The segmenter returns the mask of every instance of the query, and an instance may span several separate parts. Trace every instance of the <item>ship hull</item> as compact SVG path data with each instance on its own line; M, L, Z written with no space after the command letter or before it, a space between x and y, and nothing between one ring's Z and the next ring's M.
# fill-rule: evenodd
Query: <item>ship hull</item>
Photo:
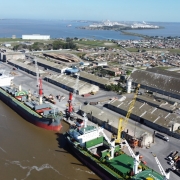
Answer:
M1 88L0 93L0 100L1 100L6 104L18 114L26 120L31 123L39 127L49 130L56 131L60 131L61 127L62 129L61 121L52 121L52 119L39 116L37 116L28 111L27 109L22 107L20 104L22 102L19 102L17 103L18 100L12 97L8 94L3 93L3 91Z
M85 165L89 168L100 177L104 180L122 180L124 179L117 178L110 174L110 173L100 166L94 161L89 157L86 156L78 150L78 148L66 137L68 145L68 146L74 155Z

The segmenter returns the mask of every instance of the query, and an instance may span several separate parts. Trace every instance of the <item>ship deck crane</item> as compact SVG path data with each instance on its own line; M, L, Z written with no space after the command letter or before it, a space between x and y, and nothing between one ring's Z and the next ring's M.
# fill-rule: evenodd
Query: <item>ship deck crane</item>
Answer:
M139 156L139 152L138 152L135 154L131 148L126 140L124 140L125 143L131 155L134 159L133 172L135 175L142 171L142 169L138 169L140 163Z
M109 147L110 147L111 153L109 159L109 160L114 158L115 145L115 141L110 141L106 134L104 132L104 128L100 127L98 127L98 133L100 134L101 133L107 142ZM84 123L84 128L88 127L87 126L87 124L88 118L87 120L87 115L85 112L83 115L84 119L83 117Z
M159 168L161 173L164 177L164 180L169 180L170 178L170 170L168 169L166 173L165 170L163 168L156 155L152 153L152 154L154 157Z
M140 84L138 84L136 88L134 96L132 101L131 102L125 118L124 119L122 118L119 119L118 132L117 137L115 142L118 143L120 143L121 139L121 136L122 132L125 128L127 124L133 108L136 101L137 96L139 88L140 88Z

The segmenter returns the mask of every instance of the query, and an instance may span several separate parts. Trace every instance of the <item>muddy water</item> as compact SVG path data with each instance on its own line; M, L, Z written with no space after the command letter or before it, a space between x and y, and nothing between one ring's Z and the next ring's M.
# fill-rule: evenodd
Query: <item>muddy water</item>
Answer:
M94 174L91 170L86 167L73 156L66 150L64 149L65 143L62 133L68 129L68 125L63 122L63 127L60 133L56 133L39 128L29 123L23 119L11 109L2 102L0 100L0 179L3 180L100 180L100 178Z

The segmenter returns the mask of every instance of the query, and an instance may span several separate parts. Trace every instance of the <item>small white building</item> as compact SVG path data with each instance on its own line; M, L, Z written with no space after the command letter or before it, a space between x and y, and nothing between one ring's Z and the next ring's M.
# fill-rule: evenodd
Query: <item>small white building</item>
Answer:
M100 66L107 66L107 61L100 61L95 63L97 64L95 65Z
M38 34L34 34L32 35L22 35L22 39L31 40L49 40L50 39L50 35L42 35Z
M11 44L7 43L3 44L5 47L11 47Z

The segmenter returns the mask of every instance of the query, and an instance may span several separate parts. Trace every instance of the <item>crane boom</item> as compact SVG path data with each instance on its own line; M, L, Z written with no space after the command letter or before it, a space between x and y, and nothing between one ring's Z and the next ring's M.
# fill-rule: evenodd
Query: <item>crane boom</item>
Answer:
M39 88L39 71L37 63L37 59L35 58L34 57L35 65L36 72L37 84L37 88Z
M154 157L158 166L161 173L165 178L165 180L169 180L170 176L170 172L166 173L158 159L157 156L152 153L152 154Z
M118 132L117 136L116 143L120 143L121 138L121 134L122 132L125 128L127 124L133 108L136 101L137 96L139 88L140 88L140 84L138 84L136 88L134 96L132 101L131 102L125 118L124 119L122 118L119 119Z
M76 97L78 89L79 83L79 74L77 74L77 76L74 87L73 91L73 95L72 104L74 104Z

